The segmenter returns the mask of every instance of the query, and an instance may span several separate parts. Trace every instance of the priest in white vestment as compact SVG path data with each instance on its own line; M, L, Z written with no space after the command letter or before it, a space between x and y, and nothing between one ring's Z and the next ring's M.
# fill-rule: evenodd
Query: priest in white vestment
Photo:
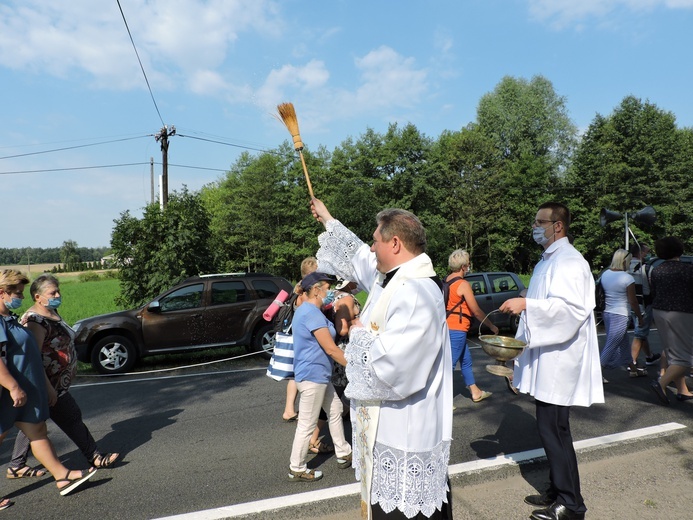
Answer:
M550 467L550 488L540 495L530 495L524 499L527 504L544 507L534 511L530 517L535 520L579 520L584 518L586 508L581 494L577 460L570 431L569 414L571 406L589 406L594 403L604 403L604 396L595 319L593 311L595 306L595 284L589 265L567 238L571 214L565 205L550 202L540 206L532 226L534 240L545 249L532 275L526 297L507 300L499 309L504 312L523 315L516 337L529 345L515 361L513 382L520 392L535 397L538 429Z
M320 270L355 282L370 294L357 323L351 327L346 351L348 384L345 393L352 401L353 444L353 466L362 485L362 513L369 518L452 518L449 489L448 467L452 427L452 373L450 343L442 292L430 259L425 253L426 241L425 231L419 220L408 211L393 209L381 211L376 218L376 227L371 248L329 214L322 201L313 198L311 205L312 213L327 229L319 238L320 248L316 255Z

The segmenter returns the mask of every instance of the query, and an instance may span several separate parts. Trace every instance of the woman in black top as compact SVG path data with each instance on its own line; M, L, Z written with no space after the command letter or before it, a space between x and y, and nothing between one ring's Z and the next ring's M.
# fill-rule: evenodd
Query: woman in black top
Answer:
M677 388L677 400L682 401L693 399L693 395L686 386L685 377L690 371L693 364L693 265L680 262L680 258L684 251L682 242L674 237L665 237L655 242L655 250L658 257L666 260L651 271L651 294L653 298L652 309L668 364L664 373L658 381L652 381L651 386L662 404L669 405L669 399L666 394L666 386L673 381Z

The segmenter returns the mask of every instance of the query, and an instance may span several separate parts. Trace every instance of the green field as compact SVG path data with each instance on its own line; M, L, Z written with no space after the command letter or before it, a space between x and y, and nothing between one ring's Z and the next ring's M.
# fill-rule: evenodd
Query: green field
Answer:
M60 290L63 302L58 311L63 318L68 324L73 325L76 321L93 316L113 312L124 308L116 306L115 299L119 292L119 280L111 278L85 282L80 282L75 276L71 279L60 277ZM23 306L15 313L20 315L32 305L28 287L25 290L25 298Z

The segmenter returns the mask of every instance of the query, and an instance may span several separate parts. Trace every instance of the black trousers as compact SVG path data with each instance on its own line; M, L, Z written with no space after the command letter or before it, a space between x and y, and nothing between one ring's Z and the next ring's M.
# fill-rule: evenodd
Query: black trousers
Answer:
M442 510L436 510L431 517L426 516L422 513L418 514L411 519L407 518L398 508L389 513L385 513L378 504L374 504L371 508L373 520L453 520L451 487L449 479L448 480L447 503L442 504Z
M82 413L78 405L70 393L66 392L58 398L57 403L49 409L51 419L77 446L89 462L98 453L96 443L82 418ZM10 468L20 468L26 466L30 444L29 439L19 430L15 441Z
M578 513L585 513L586 509L580 490L580 483L577 459L570 430L569 417L570 407L551 404L536 400L536 416L539 433L549 464L551 486L548 492L557 496L556 501L572 511Z

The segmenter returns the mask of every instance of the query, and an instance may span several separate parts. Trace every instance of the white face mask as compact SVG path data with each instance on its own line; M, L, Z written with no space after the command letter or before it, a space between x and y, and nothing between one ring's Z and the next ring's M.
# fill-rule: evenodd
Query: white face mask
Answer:
M543 246L555 235L555 231L550 237L546 237L545 234L546 229L541 227L535 227L532 231L533 239L538 245Z

